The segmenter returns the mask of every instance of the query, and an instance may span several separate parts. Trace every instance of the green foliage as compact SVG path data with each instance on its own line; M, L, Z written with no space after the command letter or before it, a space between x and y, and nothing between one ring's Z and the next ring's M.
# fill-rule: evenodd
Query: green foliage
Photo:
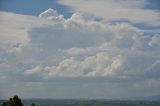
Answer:
M39 106L36 104L32 103L31 106Z

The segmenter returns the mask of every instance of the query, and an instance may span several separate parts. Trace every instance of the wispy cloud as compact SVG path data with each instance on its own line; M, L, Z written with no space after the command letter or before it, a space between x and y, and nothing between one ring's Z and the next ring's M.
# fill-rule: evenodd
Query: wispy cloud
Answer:
M146 7L149 3L149 1L147 0L110 0L99 0L101 1L93 0L59 0L59 3L63 5L68 6L70 9L70 11L75 12L77 11L89 14L93 14L93 15L101 17L108 21L118 21L116 20L123 21L128 21L132 23L142 23L150 25L154 25L158 26L160 25L159 21L160 22L159 18L160 16L159 12L151 9L147 9Z

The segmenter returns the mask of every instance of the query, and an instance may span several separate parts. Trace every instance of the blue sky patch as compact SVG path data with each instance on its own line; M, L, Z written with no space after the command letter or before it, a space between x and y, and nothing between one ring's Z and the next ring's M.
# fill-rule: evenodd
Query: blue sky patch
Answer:
M67 11L67 7L61 5L57 3L57 0L0 0L0 9L1 11L12 12L19 14L32 15L36 16L40 14L42 12L48 9L48 8L52 8L56 10L61 14L62 14L66 17L68 17L72 14Z

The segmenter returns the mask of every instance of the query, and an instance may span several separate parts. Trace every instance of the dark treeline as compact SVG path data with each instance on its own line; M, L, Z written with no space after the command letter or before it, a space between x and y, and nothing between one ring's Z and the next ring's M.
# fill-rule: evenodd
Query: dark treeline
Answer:
M24 106L20 98L16 95L14 96L12 97L14 98L11 98L7 101L3 102L0 106ZM37 105L33 103L32 102L31 106L39 106Z

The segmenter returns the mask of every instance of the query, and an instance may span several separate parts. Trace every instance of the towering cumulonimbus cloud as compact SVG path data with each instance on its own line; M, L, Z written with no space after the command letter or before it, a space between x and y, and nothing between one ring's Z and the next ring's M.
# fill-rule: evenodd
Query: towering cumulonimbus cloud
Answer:
M3 45L6 50L7 54L13 55L13 51L17 57L19 52L21 56L16 58L22 58L21 62L25 65L30 64L21 71L24 71L22 75L27 75L36 74L42 78L46 79L59 76L68 77L91 77L110 76L122 78L124 77L129 78L140 77L146 74L147 66L151 66L159 59L151 56L155 55L159 49L158 41L159 35L150 36L145 34L145 30L142 30L128 23L110 24L112 23L103 23L99 21L94 20L94 17L90 18L80 13L76 13L71 16L72 17L67 19L63 18L59 18L63 15L59 15L57 11L52 9L48 9L37 17L28 17L34 20L37 18L37 22L34 23L33 26L28 26L26 32L21 36L25 36L28 40L25 46L19 39L13 44L9 43L6 45L4 42ZM13 15L13 18L18 17L22 18L23 24L14 25L15 28L19 27L23 27L24 22L29 22L23 18L24 16ZM26 31L23 29L17 29L17 32ZM37 28L38 24L43 24ZM10 40L12 36L8 34ZM8 13L5 15L12 15ZM57 60L51 60L55 58ZM139 72L141 73L139 77ZM7 47L7 45L11 45ZM30 61L26 63L26 61ZM35 62L34 64L31 62ZM45 26L42 25L46 24ZM27 59L30 58L31 60ZM40 70L39 65L41 68Z
M17 83L20 88L24 89L26 88L21 86L25 82L27 87L35 89L33 91L37 92L35 85L42 88L39 90L50 89L54 86L43 86L52 83L68 83L71 85L66 85L69 89L70 87L75 91L71 86L79 87L95 95L97 95L90 91L93 86L98 92L103 93L95 86L105 86L101 88L103 92L107 91L111 97L110 90L113 89L118 93L120 89L121 91L131 93L129 94L134 95L131 90L138 90L140 91L147 86L146 91L137 93L144 94L152 88L154 92L151 92L154 94L159 92L160 85L158 84L159 80L160 47L159 42L160 35L156 32L146 29L142 29L129 22L117 22L98 20L96 16L85 13L76 12L69 18L65 18L55 10L51 9L48 9L36 17L34 16L21 15L10 13L0 12L0 22L0 79L0 83L10 83L5 87L16 88L11 82ZM110 89L102 89L108 87L109 84ZM61 85L56 85L60 87L65 88ZM126 91L121 90L125 88Z

